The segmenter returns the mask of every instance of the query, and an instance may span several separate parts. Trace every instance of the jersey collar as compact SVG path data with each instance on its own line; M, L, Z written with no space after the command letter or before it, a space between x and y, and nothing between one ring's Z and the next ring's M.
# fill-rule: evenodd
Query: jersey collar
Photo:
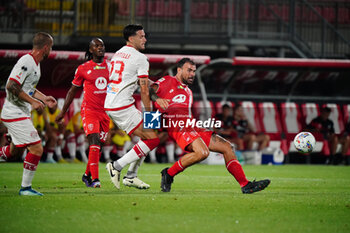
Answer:
M189 86L185 84L178 80L176 76L174 76L175 80L182 86L185 87Z
M38 67L38 63L39 64L31 53L28 53L33 59L35 62Z

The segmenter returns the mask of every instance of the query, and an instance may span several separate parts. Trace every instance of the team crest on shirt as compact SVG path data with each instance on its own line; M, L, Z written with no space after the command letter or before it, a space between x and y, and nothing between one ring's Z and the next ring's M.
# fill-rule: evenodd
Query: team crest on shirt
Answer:
M107 68L103 66L99 66L97 65L92 69L97 70L105 69Z
M91 132L93 130L94 126L94 124L88 124L88 128Z
M186 101L186 96L182 94L178 94L180 95L175 95L177 96L173 97L172 101L176 103L182 103Z
M34 138L38 137L38 132L36 131L32 131L30 134L31 137Z
M107 80L103 77L98 77L95 82L95 86L99 89L102 90L106 88L107 84Z

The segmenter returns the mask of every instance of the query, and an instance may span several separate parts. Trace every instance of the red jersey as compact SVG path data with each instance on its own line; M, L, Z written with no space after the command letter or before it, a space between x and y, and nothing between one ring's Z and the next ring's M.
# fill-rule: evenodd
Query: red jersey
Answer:
M213 132L202 128L195 127L189 126L190 127L185 126L183 127L174 125L169 123L171 121L182 121L184 122L188 119L193 119L191 111L193 100L193 95L191 90L187 86L176 79L176 77L166 76L155 82L159 87L157 91L157 95L161 98L170 99L169 107L165 110L161 109L158 104L155 103L156 108L163 113L161 117L167 118L166 122L168 127L167 130L170 137L174 139L177 143L183 150L187 150L187 146L192 143L196 139L201 137L206 145L209 146L211 136Z
M94 62L90 60L79 66L76 71L74 79L72 82L72 84L79 87L83 86L84 90L84 96L82 104L82 109L92 110L99 111L104 111L104 103L106 95L106 89L109 79L108 65L106 60L99 64Z
M192 118L191 108L193 101L193 96L192 92L188 87L188 86L182 83L176 79L176 77L169 76L165 76L155 82L159 87L156 94L161 98L170 99L169 107L165 110L161 109L158 104L155 104L156 108L160 110L163 114L166 114L170 116L174 116L174 118Z

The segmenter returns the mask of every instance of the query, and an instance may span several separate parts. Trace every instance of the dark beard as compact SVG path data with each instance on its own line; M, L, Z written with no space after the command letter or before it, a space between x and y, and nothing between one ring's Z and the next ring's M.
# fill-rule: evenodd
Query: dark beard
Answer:
M46 60L47 59L49 55L47 54L46 53L43 57L43 60Z

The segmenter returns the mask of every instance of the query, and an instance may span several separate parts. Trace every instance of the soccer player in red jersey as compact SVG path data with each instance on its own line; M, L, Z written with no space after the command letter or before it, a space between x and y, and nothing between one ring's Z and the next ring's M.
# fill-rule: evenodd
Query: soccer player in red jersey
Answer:
M104 58L105 52L105 47L103 42L100 38L95 38L90 41L89 49L86 54L86 57L88 61L78 67L71 87L67 94L62 110L56 118L56 122L61 122L76 94L79 88L84 88L84 97L81 108L81 113L84 131L87 136L89 144L89 157L87 167L82 179L87 187L99 188L101 186L99 178L99 162L101 146L105 142L109 128L109 124L110 120L104 110L104 102L106 94L106 89L109 78L108 65Z
M51 96L47 96L36 89L38 83L41 75L40 62L47 58L52 50L53 42L52 36L44 32L38 32L33 39L33 48L31 52L21 57L13 68L6 84L6 99L1 114L1 120L7 128L12 140L11 144L0 148L0 157L5 160L10 160L15 157L22 155L27 147L28 152L24 160L24 165L21 188L18 195L35 196L42 196L43 194L31 188L33 178L43 152L43 148L40 137L31 120L31 109L43 111L46 104L49 108L57 105L56 100Z
M164 118L168 128L167 130L170 137L174 139L182 149L190 152L185 155L171 167L162 170L161 190L164 192L170 192L174 176L183 171L188 167L207 158L210 151L218 152L223 154L225 161L227 170L232 174L240 185L243 193L251 193L263 190L269 185L270 180L252 181L248 181L242 168L235 155L235 148L231 143L213 132L206 129L185 125L189 122L193 122L194 120L191 114L191 109L193 101L192 91L187 86L193 83L195 76L196 66L194 62L188 58L182 58L177 65L177 73L175 77L170 76L166 76L153 83L150 89L150 96L154 101L158 98L170 99L171 100L167 109L165 110L156 106L162 113L162 117ZM181 122L185 122L181 126Z

